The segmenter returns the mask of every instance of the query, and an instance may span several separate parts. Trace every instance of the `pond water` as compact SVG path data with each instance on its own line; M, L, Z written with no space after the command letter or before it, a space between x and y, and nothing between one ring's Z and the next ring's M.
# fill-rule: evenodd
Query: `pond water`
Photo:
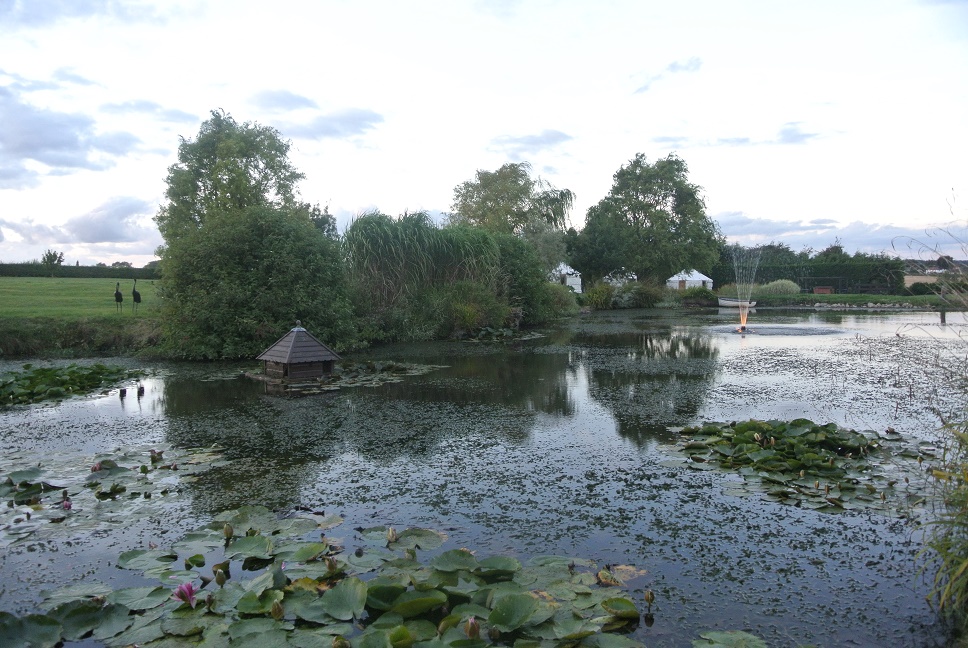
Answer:
M507 344L456 342L384 347L353 357L443 366L394 383L288 399L265 395L265 385L240 376L256 365L140 365L131 360L103 362L144 368L143 395L129 385L124 399L117 390L75 400L0 411L0 474L27 464L87 469L98 454L126 448L222 446L227 460L177 480L166 496L118 509L97 502L98 524L48 529L0 545L0 609L21 614L38 611L41 589L94 579L119 587L140 584L140 576L114 568L121 551L172 542L225 509L259 503L282 513L306 509L342 515L347 522L327 533L353 547L355 526L430 527L447 533L445 548L468 547L480 556L561 554L636 567L646 573L626 583L638 602L647 587L656 593L654 625L634 631L648 646L688 646L705 629L744 629L774 645L942 646L945 639L925 598L930 586L918 572L919 528L931 508L912 506L893 516L868 511L820 512L735 493L738 476L717 470L696 470L680 459L681 427L709 421L807 418L868 431L893 428L912 443L936 441L939 413L958 411L961 393L946 389L946 371L962 369L965 348L957 321L941 327L934 313L826 313L761 310L750 315L748 334L737 334L737 314L723 309L671 315L653 310L597 313L569 320L538 339ZM916 461L897 469L922 480Z

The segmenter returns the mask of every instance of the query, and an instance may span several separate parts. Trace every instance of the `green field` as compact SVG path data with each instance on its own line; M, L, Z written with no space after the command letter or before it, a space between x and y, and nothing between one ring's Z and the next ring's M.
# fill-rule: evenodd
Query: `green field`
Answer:
M137 285L142 301L136 313L132 310L133 302L131 291L134 282L130 279L112 279L12 277L0 277L0 318L47 318L68 319L113 316L128 318L136 317L157 318L160 310L160 305L156 295L158 284L153 280L140 280ZM121 291L124 297L122 304L123 310L119 313L114 299L115 283L121 281Z

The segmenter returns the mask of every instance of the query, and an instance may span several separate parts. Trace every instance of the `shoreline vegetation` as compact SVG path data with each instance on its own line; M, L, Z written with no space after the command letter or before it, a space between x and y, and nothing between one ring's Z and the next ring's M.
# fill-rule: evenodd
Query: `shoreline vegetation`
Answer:
M163 344L163 322L155 282L147 281L137 284L143 298L137 312L133 311L131 296L127 293L119 308L113 297L115 279L39 278L0 277L0 360L126 356L156 359L178 359L166 351ZM880 310L900 310L955 311L964 309L935 295L798 294L757 296L757 309ZM713 292L696 299L684 299L674 291L668 291L667 298L657 304L660 309L716 308Z

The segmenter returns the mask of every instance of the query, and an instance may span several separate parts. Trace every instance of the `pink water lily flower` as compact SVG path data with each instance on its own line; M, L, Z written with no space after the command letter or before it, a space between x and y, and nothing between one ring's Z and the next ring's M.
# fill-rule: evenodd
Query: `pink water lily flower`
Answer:
M178 586L175 590L172 597L174 599L188 604L193 608L196 606L196 593L199 591L192 582L187 582Z

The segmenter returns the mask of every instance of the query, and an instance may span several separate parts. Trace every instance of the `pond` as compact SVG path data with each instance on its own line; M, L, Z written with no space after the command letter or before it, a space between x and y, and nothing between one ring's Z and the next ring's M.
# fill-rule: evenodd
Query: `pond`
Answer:
M0 474L38 462L52 472L85 470L104 453L153 448L222 447L222 456L183 474L172 471L171 486L150 500L87 503L86 523L49 525L0 541L0 609L19 614L39 611L41 589L98 579L117 588L141 583L140 576L114 568L121 551L175 541L222 510L258 503L282 513L306 510L343 516L346 521L328 533L351 547L359 540L352 529L382 525L435 528L449 537L442 550L466 547L484 556L568 555L642 570L625 584L638 602L647 588L655 591L655 624L637 627L634 636L652 646L688 646L705 629L742 629L762 637L771 645L935 646L945 642L925 597L930 587L918 570L919 524L930 516L930 506L906 499L888 514L863 509L834 512L799 508L735 489L741 476L683 460L681 428L706 422L801 418L875 432L892 428L929 458L939 425L938 413L958 411L961 394L945 388L945 371L964 350L958 322L941 326L935 313L754 311L747 335L738 335L736 313L718 309L671 315L658 311L605 312L579 316L533 340L501 344L454 342L384 347L353 357L441 366L431 372L374 387L347 388L297 399L266 395L264 384L240 376L248 365L125 364L147 370L140 393L131 382L123 399L117 387L89 397L0 411ZM920 464L898 457L893 469L915 481L925 479ZM11 514L0 518L0 528L14 526Z

